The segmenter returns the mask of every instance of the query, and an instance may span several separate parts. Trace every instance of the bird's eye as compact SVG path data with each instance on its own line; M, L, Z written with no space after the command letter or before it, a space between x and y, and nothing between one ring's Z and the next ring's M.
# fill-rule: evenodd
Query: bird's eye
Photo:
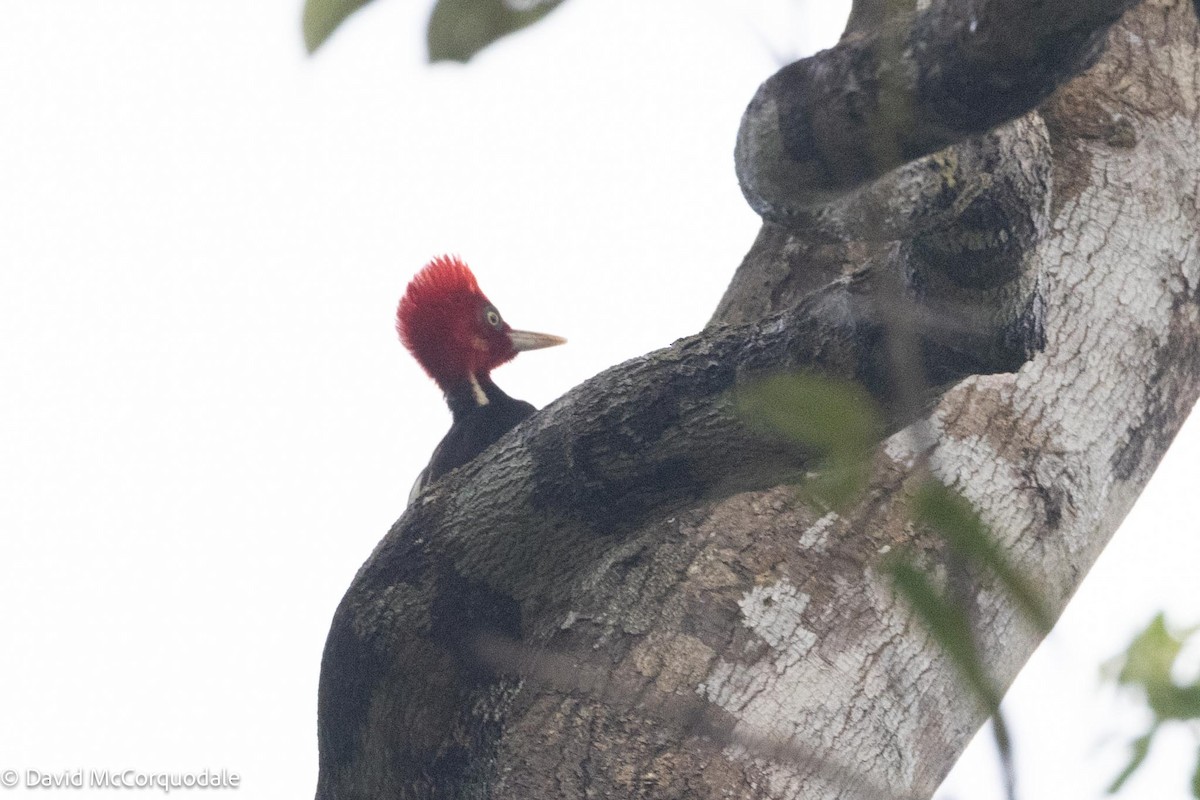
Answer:
M485 317L487 324L494 328L499 329L503 323L498 312L494 309L486 309Z

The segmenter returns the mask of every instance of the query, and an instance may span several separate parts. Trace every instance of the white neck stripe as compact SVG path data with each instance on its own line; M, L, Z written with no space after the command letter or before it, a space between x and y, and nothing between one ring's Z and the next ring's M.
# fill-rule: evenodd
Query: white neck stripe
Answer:
M489 400L484 390L473 373L470 376L470 382L474 398L478 406L485 406L489 404Z

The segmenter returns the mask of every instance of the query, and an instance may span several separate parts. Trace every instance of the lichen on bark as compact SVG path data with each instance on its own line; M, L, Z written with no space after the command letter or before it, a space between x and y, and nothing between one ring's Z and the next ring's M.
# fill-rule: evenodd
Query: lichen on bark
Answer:
M936 578L947 575L943 543L912 526L905 503L924 466L972 501L1011 556L1060 610L1132 503L1200 392L1200 209L1197 63L1200 35L1190 2L1147 0L1108 28L1131 2L938 4L907 18L912 31L969 48L941 63L950 72L1004 59L1001 39L987 38L1000 13L1050 15L1043 33L1064 36L1073 50L1050 55L1041 38L1017 54L1031 70L1007 91L1000 119L965 115L949 151L926 150L919 161L860 175L767 221L707 329L663 350L614 367L572 391L424 495L396 524L358 574L335 618L322 670L320 798L754 797L775 798L928 797L982 721L948 661L894 595L878 568L881 553L911 547ZM734 413L730 391L774 370L796 368L859 380L885 409L887 439L873 456L873 478L861 503L838 514L803 502L791 485L814 467L813 454L749 430ZM1040 639L994 583L974 575L961 591L996 681L1009 682ZM897 317L919 338L923 380L917 404L896 402L886 336ZM1095 64L1056 94L1052 90L1094 60ZM967 61L974 22L979 61ZM823 53L800 72L818 74ZM923 439L904 428L923 419Z

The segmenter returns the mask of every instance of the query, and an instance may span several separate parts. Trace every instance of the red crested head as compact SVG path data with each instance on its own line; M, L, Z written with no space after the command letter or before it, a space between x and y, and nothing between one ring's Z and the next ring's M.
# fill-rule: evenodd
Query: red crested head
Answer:
M419 271L410 282L398 306L396 328L402 342L443 391L448 392L487 376L493 369L515 357L519 351L560 344L566 341L558 337L513 330L481 291L473 273L458 256L443 255L435 258Z

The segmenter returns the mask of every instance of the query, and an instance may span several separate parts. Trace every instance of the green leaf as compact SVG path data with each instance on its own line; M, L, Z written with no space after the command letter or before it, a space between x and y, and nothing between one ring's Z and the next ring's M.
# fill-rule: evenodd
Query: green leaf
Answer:
M1125 652L1113 660L1116 666L1115 675L1111 664L1105 667L1110 679L1121 685L1140 689L1144 692L1147 704L1155 718L1152 728L1148 733L1133 742L1133 754L1130 762L1113 783L1108 791L1116 792L1141 765L1147 756L1152 738L1161 723L1168 721L1200 719L1200 680L1184 686L1176 683L1171 675L1174 665L1188 638L1197 632L1196 627L1174 634L1166 626L1164 615L1160 613L1153 618L1144 630L1135 637ZM1200 761L1191 778L1192 795L1200 799Z
M772 376L739 389L736 398L739 411L749 423L778 433L800 444L825 453L861 453L873 447L882 434L881 415L871 397L856 383L805 373L785 373Z
M972 692L989 713L996 714L999 710L1000 694L989 679L973 639L968 618L964 611L939 593L922 570L903 557L895 557L884 564L884 568L891 576L895 589L909 604L939 645L947 654L963 676Z
M840 512L849 508L863 492L870 478L870 462L865 458L841 458L827 463L821 471L809 477L799 491L801 498L807 503Z
M940 647L950 658L966 682L971 692L992 717L992 728L1002 769L1006 798L1016 800L1015 769L1011 739L1006 721L1000 709L1001 693L989 677L973 637L968 616L962 608L939 592L925 573L906 556L898 554L881 565L891 577L895 589L909 604Z
M1200 717L1200 682L1181 686L1172 679L1171 671L1187 637L1195 633L1194 629L1178 637L1167 629L1164 617L1161 613L1135 638L1121 658L1121 667L1116 678L1117 683L1143 688L1148 705L1159 720L1176 719L1186 720Z
M434 62L446 60L465 62L485 47L503 36L521 29L541 19L557 7L564 0L437 0L428 24L427 37L429 61Z
M1041 595L1021 572L1011 564L985 524L968 500L935 480L929 480L918 491L913 504L915 520L933 529L958 553L966 559L982 566L994 574L1008 593L1028 617L1045 632L1053 626L1053 619Z
M1124 663L1117 677L1117 682L1126 685L1136 685L1147 687L1171 683L1171 670L1175 660L1182 648L1182 642L1170 634L1166 626L1164 615L1160 612L1149 624L1144 631L1137 635L1124 654Z
M1108 788L1110 794L1118 792L1135 771L1141 766L1148 754L1152 738L1157 728L1152 728L1149 732L1135 740L1132 744L1133 752L1131 760Z
M1187 720L1200 718L1200 685L1182 686L1171 684L1165 687L1160 687L1153 693L1147 692L1149 703L1154 713L1164 720L1170 719Z
M783 437L812 452L823 460L820 472L809 479L801 491L806 500L839 511L852 504L863 491L870 477L870 461L872 450L882 435L882 417L871 397L856 383L805 373L782 373L737 389L735 400L739 414L751 426Z
M349 15L366 4L370 0L306 0L302 18L302 28L306 49L310 55L317 50Z

